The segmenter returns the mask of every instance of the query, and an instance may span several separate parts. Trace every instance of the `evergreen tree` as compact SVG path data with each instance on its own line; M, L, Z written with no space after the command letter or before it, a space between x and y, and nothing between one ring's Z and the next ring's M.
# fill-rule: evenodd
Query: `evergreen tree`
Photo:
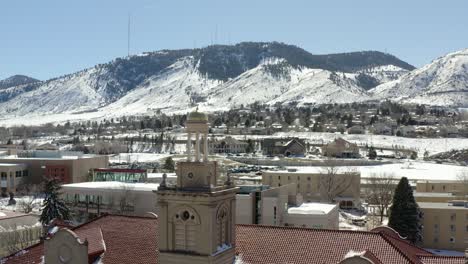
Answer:
M172 158L173 157L168 157L165 161L165 163L163 167L163 169L167 170L171 172L173 172L175 169L175 164Z
M40 221L44 226L49 224L53 219L68 220L70 219L70 215L69 210L65 204L65 203L60 197L60 190L61 188L59 180L55 178L49 178L51 179L46 179L44 188L45 198L43 202L42 213L40 217Z
M377 158L377 153L373 146L372 145L369 149L368 154L369 159L373 160Z
M413 243L417 243L422 240L422 236L420 220L421 216L419 208L414 198L412 189L406 177L402 177L396 188L390 209L389 226L395 230L402 236L406 238Z
M248 139L247 141L248 145L247 144L246 151L248 153L250 153L254 152L255 148L254 145L254 141L253 143L252 139Z

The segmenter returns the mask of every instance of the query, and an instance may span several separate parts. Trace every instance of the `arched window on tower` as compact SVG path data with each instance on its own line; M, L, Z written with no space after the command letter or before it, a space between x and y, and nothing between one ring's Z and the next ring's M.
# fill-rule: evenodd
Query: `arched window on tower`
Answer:
M229 229L229 212L226 205L221 205L223 206L220 206L217 212L217 245L222 247L224 245L230 245L229 234L230 230Z
M196 233L197 227L200 223L200 219L196 213L192 208L186 207L182 207L177 210L173 217L174 227L173 233L174 235L174 249L184 251L196 251Z

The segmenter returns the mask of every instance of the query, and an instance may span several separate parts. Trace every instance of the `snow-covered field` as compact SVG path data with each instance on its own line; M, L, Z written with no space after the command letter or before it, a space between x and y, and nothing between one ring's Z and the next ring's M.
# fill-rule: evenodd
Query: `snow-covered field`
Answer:
M421 158L426 150L432 155L433 154L448 151L454 149L463 149L468 148L468 139L464 138L411 138L391 136L364 134L359 135L353 134L325 133L313 132L280 132L274 134L274 136L281 137L298 137L306 139L311 142L322 143L322 142L326 143L340 137L348 141L359 144L366 144L375 146L376 148L381 147L401 146L412 149L417 151Z
M15 201L16 199L16 204L14 205L8 205L9 199L11 198L0 198L0 213L4 210L6 211L21 212L21 204L22 202L27 203L32 203L33 207L33 213L40 213L43 200L43 198L41 198L30 196L22 196L20 197L14 197Z

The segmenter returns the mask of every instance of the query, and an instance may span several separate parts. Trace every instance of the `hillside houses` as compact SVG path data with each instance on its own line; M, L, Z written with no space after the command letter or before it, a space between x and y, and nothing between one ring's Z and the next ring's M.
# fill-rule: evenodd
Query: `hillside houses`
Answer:
M358 145L347 141L341 138L336 138L333 142L326 144L322 147L322 155L327 157L346 158L357 158L361 155L359 153L359 149Z

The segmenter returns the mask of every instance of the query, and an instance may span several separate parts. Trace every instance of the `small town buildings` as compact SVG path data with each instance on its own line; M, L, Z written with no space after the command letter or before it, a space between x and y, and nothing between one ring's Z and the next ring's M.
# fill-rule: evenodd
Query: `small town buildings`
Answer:
M106 215L76 227L59 228L42 242L2 259L2 264L31 263L88 263L125 264L129 263L196 264L208 263L217 264L248 263L254 264L285 263L307 264L312 263L337 264L395 264L466 263L465 257L439 257L405 240L389 228L381 227L368 232L257 225L236 225L236 189L228 176L223 183L218 180L217 162L208 160L207 142L208 118L203 113L191 112L187 119L188 140L187 145L187 161L177 163L177 185L168 185L164 180L157 189L159 214L155 217L137 217ZM205 137L203 147L201 138L197 136L194 156L191 151L191 133ZM284 175L284 181L291 181L290 175ZM271 175L278 177L281 181L282 175Z
M414 126L407 125L409 126L402 126L398 127L395 134L398 136L407 137L415 137L416 135L416 130Z
M376 123L375 125L374 123L370 129L370 131L372 134L379 135L392 135L393 132L392 127L384 123Z
M301 194L304 202L324 202L326 203L335 202L339 203L340 208L358 208L360 205L360 190L361 182L360 173L355 171L348 171L346 167L336 168L331 172L325 167L320 168L308 167L299 167L282 170L266 170L262 172L262 184L277 187L293 183L297 185L297 192ZM330 190L334 190L332 193Z
M380 227L370 231L347 231L290 227L281 227L257 225L235 225L236 244L231 245L236 252L232 259L228 258L217 262L200 262L196 256L188 262L177 262L165 261L161 256L162 249L157 242L166 231L161 226L162 219L151 215L143 217L108 215L104 215L84 224L74 227L68 227L58 226L58 230L45 240L26 249L2 259L2 264L49 263L62 263L61 259L66 260L70 263L101 263L112 264L157 263L161 264L176 263L180 264L197 263L217 263L221 264L244 263L257 264L284 263L307 264L312 263L335 264L393 264L397 263L416 264L466 264L465 256L457 257L438 256L403 239L394 231L389 228Z
M425 180L417 181L416 186L416 192L421 193L447 193L454 194L467 193L468 190L465 182L455 179L453 180Z
M221 140L213 139L208 141L209 152L212 153L230 153L232 154L245 153L248 145L247 143L237 140L230 136L228 136Z
M98 168L104 168L108 167L108 156L104 156L88 154L84 154L81 152L44 151L43 151L31 151L20 155L8 156L0 156L0 163L17 164L25 164L27 167L28 174L27 178L29 183L37 184L42 182L43 177L57 177L64 183L82 182L88 180L91 173L91 169Z
M287 157L294 156L304 156L306 152L306 146L304 141L298 138L265 138L262 143L262 151L264 155L271 156L278 156L278 155Z
M428 248L462 251L465 251L468 240L467 231L468 233L468 226L467 222L468 218L468 204L465 200L458 201L454 201L439 203L429 202L418 202L418 204L423 216L422 220L423 230L423 247Z
M96 168L92 170L92 181L106 181L129 182L147 182L148 174L146 170L142 169L131 169L109 168Z
M15 252L19 249L29 246L38 242L42 233L42 226L39 222L39 216L31 214L25 214L16 212L4 211L0 211L0 258Z
M294 227L303 227L319 229L333 229L337 230L339 227L339 208L338 204L310 203L304 203L299 206L288 208L286 216L284 225Z
M333 142L326 144L322 147L322 155L327 157L346 158L357 158L360 156L359 153L359 147L355 144L347 141L341 138L336 138Z
M149 212L158 212L156 205L157 197L153 191L158 189L159 184L149 183L134 183L109 181L107 182L87 182L67 184L62 185L62 195L70 210L74 212L77 217L81 221L94 218L105 213L110 213L130 215L142 216Z
M12 163L0 163L0 193L5 195L11 192L15 193L18 185L22 183L25 178L29 177L29 173L27 165L22 163L18 164Z
M355 125L350 127L347 129L348 134L365 134L365 130L363 126L359 125Z
M461 197L448 192L443 193L435 192L414 192L414 197L416 201L416 202L437 203L447 203Z

